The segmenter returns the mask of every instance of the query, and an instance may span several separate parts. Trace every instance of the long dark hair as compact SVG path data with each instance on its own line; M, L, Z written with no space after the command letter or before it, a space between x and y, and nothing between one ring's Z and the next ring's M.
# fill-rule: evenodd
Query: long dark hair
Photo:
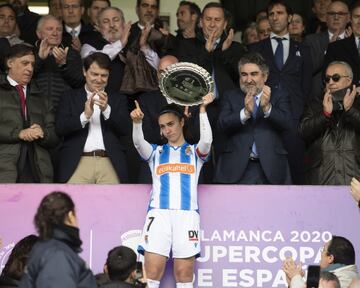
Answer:
M34 219L34 223L36 227L39 234L40 239L45 240L50 239L53 234L53 229L57 226L63 224L69 212L71 211L75 212L75 206L70 196L63 192L52 192L44 197L41 202Z
M28 235L19 241L14 247L8 259L2 272L1 276L5 276L16 280L20 280L23 275L24 269L30 252L32 248L39 238L35 235Z

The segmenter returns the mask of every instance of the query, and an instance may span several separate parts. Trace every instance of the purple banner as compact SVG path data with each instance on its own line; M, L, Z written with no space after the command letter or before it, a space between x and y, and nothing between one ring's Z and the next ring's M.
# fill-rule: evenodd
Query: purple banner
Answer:
M285 277L281 270L282 261L286 256L290 256L306 265L318 263L320 258L319 249L330 239L332 234L344 236L353 242L358 255L356 263L359 263L360 233L356 232L360 219L360 212L350 195L348 187L280 186L233 186L205 185L199 187L199 196L201 220L202 257L198 259L195 275L196 287L286 287ZM0 185L0 272L3 267L12 248L17 241L28 234L34 233L33 218L40 201L45 194L57 190L69 193L75 202L84 250L81 255L95 273L101 272L109 250L115 246L123 244L136 248L145 218L150 189L149 185L117 185L111 186L83 185ZM162 283L162 287L175 287L170 264L168 266L166 276Z

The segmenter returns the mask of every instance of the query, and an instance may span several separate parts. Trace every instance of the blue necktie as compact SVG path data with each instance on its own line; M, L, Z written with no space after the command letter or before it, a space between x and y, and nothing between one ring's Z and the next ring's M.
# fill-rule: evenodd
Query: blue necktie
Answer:
M258 111L258 106L257 102L258 96L255 96L254 99L254 108L252 114L253 119L255 120L256 119L257 109ZM256 146L255 141L254 141L252 145L251 154L250 156L252 157L256 157L257 159L258 155Z
M274 54L276 66L277 66L279 70L282 70L283 66L284 54L283 44L282 42L283 38L277 37L273 37L278 43L277 47Z

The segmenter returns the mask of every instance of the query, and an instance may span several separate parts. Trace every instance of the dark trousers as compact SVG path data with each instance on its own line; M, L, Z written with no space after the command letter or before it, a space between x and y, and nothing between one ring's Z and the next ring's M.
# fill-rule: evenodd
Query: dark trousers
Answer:
M238 183L239 184L270 184L270 182L268 181L262 168L259 160L255 161L249 160L247 167L245 170L244 174Z

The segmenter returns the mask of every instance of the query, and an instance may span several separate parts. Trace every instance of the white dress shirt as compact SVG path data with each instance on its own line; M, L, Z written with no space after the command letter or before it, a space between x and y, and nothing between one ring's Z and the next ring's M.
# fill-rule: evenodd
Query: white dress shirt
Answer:
M71 34L73 33L71 33L73 29L74 31L75 29L75 37L79 37L79 36L81 29L81 23L80 25L74 28L70 27L66 25L65 24L65 29L67 33Z
M345 30L344 32L338 35L338 38L341 40L345 38ZM329 40L329 42L332 38L334 34L335 33L331 33L328 29Z
M21 84L18 83L14 80L8 75L7 74L7 79L10 85L14 87ZM27 90L27 85L23 86L22 87L24 92L25 98L26 100L27 92L26 94Z
M274 56L278 44L277 40L273 39L273 37L283 38L282 42L283 44L283 57L284 55L283 63L285 64L287 59L289 55L290 40L290 36L289 33L286 34L282 36L279 36L272 32L271 32L270 36L272 49Z
M108 103L106 110L101 111L98 105L94 103L94 111L90 119L87 119L84 112L80 116L80 121L83 129L88 122L89 124L89 130L86 142L84 147L83 152L91 152L95 150L105 150L101 126L100 112L102 114L105 120L109 119L111 111L111 108ZM93 94L93 93L89 91L85 84L85 88L87 95L88 100ZM100 96L95 95L96 98Z

